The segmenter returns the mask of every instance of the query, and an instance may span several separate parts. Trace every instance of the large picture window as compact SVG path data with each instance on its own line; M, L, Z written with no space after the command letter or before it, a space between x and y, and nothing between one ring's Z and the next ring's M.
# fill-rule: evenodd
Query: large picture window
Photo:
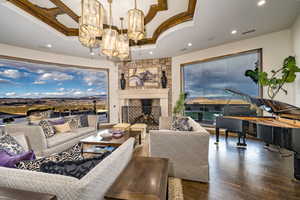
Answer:
M99 114L101 122L108 121L108 75L106 70L98 70L83 68L45 64L40 64L22 61L18 61L5 59L0 59L0 123L15 122L25 120L28 115L41 112L51 111L51 117L55 117L80 114Z
M261 63L261 49L247 52L203 61L182 65L183 90L187 95L185 114L202 123L210 124L214 124L216 116L223 115L232 115L236 116L247 115L257 115L256 111L251 109L251 106L241 98L233 95L225 91L225 88L237 90L252 96L260 96L260 88L258 84L249 77L245 76L245 72L248 70L260 69Z

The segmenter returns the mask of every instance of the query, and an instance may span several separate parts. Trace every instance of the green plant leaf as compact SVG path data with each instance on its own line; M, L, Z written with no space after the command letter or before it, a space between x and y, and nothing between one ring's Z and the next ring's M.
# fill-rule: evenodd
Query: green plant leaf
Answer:
M287 94L287 90L283 89L283 86L287 83L291 83L295 81L297 74L295 73L300 72L300 68L296 65L296 61L295 57L291 56L288 57L284 59L282 67L278 70L277 71L273 70L271 72L271 77L270 79L268 73L264 72L259 72L258 75L259 83L263 86L268 87L268 94L271 99L275 98L275 97L278 93L279 90L283 91L286 95Z

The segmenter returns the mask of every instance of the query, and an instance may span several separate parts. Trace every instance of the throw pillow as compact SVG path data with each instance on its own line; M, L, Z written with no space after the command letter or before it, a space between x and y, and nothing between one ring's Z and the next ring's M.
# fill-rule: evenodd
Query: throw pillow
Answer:
M7 153L9 152L4 151L0 151L0 166L4 167L15 168L17 163L21 161L28 160L33 160L35 159L35 155L33 151L30 151L22 153L18 155L14 155Z
M53 113L53 111L52 110L48 110L48 111L39 112L39 114L44 118L42 119L51 118L51 116Z
M43 130L44 134L46 138L49 138L55 135L55 131L52 125L46 120L42 120L39 122L39 126L41 126Z
M56 133L66 133L71 131L71 129L69 123L68 122L63 124L57 125L53 125L54 128Z
M15 138L9 135L5 135L0 137L0 150L7 151L5 152L11 153L16 155L20 154L24 152L24 148L19 144Z
M189 119L185 117L181 117L179 118L175 118L173 121L172 126L172 130L179 131L193 131L193 127L191 127L188 121Z
M79 116L71 116L73 117L68 117L64 118L66 122L68 122L70 126L70 127L72 130L75 129L80 128L80 120Z
M16 166L19 169L34 171L40 171L40 166L44 163L51 162L49 161L56 162L67 161L82 160L83 158L81 154L81 145L77 144L70 148L70 149L60 153L54 154L51 155L46 157L30 161L22 161L17 163Z
M40 170L42 172L54 174L58 174L67 176L71 176L80 179L83 177L98 164L106 157L112 152L106 152L99 156L82 160L74 161L69 161L54 163L56 162L50 162L42 164Z
M80 126L83 127L88 127L89 126L88 121L88 116L86 115L81 115L80 118Z

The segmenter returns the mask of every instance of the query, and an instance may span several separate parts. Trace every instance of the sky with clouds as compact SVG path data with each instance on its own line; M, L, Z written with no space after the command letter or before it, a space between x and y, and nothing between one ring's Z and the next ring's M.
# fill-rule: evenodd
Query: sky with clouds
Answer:
M259 58L259 53L249 53L236 56L228 57L222 59L205 62L194 64L189 65L184 67L184 80L185 92L188 92L190 98L198 97L215 98L237 98L229 94L224 91L225 88L235 89L252 96L259 96L259 89L258 85L253 82L249 77L245 77L244 74L246 70L250 69L254 70L256 65L255 64Z
M38 64L0 59L0 98L8 98L6 97L15 98L20 97L24 98L29 97L29 98L52 97L82 97L96 95L107 95L107 72L98 70L93 70L65 67L61 67L53 65L48 65Z

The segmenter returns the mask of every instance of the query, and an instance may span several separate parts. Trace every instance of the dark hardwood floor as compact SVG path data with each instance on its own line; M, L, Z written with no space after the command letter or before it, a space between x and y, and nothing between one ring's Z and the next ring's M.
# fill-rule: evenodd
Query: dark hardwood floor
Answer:
M247 149L241 149L236 147L237 138L230 136L226 143L225 137L221 137L219 145L214 145L215 137L211 135L209 157L210 167L210 182L207 184L189 181L183 181L184 200L259 200L293 200L300 199L300 183L294 182L293 179L293 157L282 158L278 153L269 151L264 148L264 143L257 140L247 139ZM143 149L139 149L136 153L142 155L146 155L148 145L144 145Z

